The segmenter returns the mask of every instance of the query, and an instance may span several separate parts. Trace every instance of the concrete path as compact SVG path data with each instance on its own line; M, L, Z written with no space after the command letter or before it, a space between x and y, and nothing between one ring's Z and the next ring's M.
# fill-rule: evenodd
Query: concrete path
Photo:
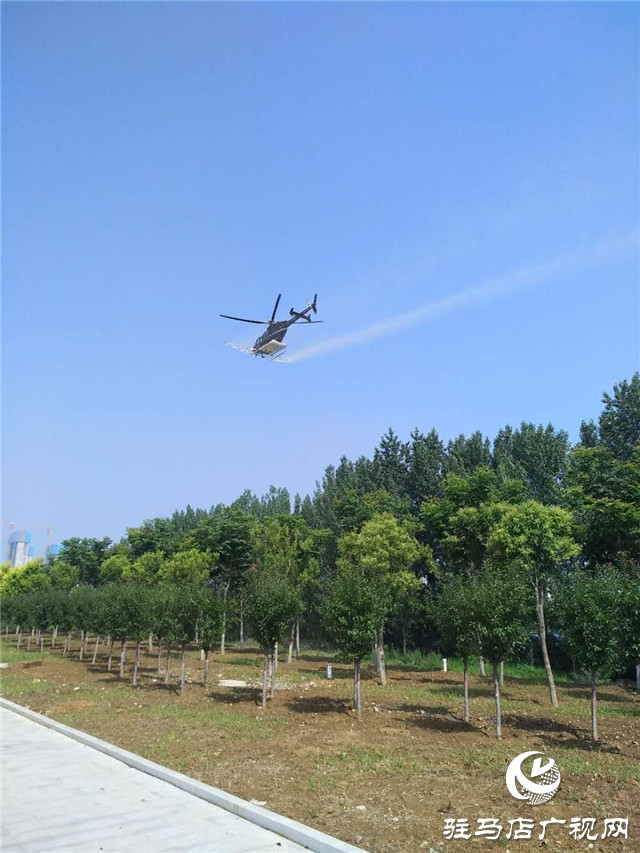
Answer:
M0 721L2 736L2 834L0 848L4 853L160 853L292 853L302 851L303 847L157 778L127 766L120 761L2 707Z

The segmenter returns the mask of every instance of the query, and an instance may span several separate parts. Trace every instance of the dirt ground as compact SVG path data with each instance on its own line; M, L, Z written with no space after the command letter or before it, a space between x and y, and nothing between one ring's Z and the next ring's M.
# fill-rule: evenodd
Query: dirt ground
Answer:
M291 664L279 664L276 695L264 713L257 703L261 658L256 648L232 648L223 656L211 655L209 689L204 689L201 657L195 648L188 653L186 696L179 696L179 657L172 657L170 685L157 672L157 649L143 657L140 686L131 686L132 654L129 650L124 680L119 679L116 655L111 673L102 654L93 666L91 643L86 660L79 661L77 637L70 655L63 659L61 647L27 652L10 638L2 644L2 694L7 698L246 799L265 802L267 807L375 853L406 853L424 850L442 853L495 848L504 851L640 851L640 698L631 684L604 684L599 687L599 744L590 743L588 686L563 680L558 687L560 708L552 711L541 670L506 676L503 694L503 738L497 742L493 732L493 697L491 679L471 676L471 724L463 723L461 673L432 671L401 663L388 665L388 686L379 686L369 666L363 666L363 719L359 723L350 707L352 668L328 656L307 651ZM514 800L505 787L505 771L512 757L536 749L555 759L563 778L557 794L549 803L534 807ZM573 839L569 831L571 818L595 818L597 839ZM602 837L605 818L627 818L629 839ZM532 839L506 838L510 822L520 817L534 821ZM503 827L499 840L474 835L480 818L497 818ZM448 839L444 833L448 824L467 819L470 839ZM540 822L553 818L567 823L548 825L544 841L539 841ZM218 687L220 679L245 680L248 687ZM326 663L333 664L333 680L326 679Z

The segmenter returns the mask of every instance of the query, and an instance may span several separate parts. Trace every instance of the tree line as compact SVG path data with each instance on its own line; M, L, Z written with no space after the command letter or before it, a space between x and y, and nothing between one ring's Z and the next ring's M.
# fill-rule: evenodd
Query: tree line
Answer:
M269 657L277 641L299 648L299 636L316 643L330 641L354 662L354 701L360 706L360 662L374 649L376 672L385 683L385 647L433 649L461 656L466 665L475 654L493 664L498 711L500 662L528 654L545 666L551 705L558 705L553 669L571 664L590 675L594 710L596 676L622 673L640 662L639 618L640 556L640 373L605 393L599 422L582 422L579 443L572 448L564 431L527 423L501 429L491 442L479 432L443 443L433 429L427 435L415 429L406 442L389 430L371 456L328 467L312 496L290 498L287 489L273 487L261 499L247 491L229 506L185 510L129 528L121 541L74 538L65 541L61 555L49 563L37 561L15 571L3 566L0 588L6 598L44 590L135 589L148 596L170 588L211 590L219 612L219 640L222 653L230 630L243 643L247 623Z

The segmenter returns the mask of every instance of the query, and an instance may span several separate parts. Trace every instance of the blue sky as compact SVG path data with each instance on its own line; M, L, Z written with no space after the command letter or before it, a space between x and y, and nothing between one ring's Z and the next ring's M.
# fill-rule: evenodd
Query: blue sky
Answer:
M305 494L339 456L369 454L389 425L404 438L414 426L437 429L444 440L478 429L492 437L501 426L527 420L567 429L575 441L581 418L598 417L602 393L639 367L638 256L638 5L622 3L369 3L4 3L2 7L3 119L3 252L4 520L54 525L54 541L74 535L121 537L125 527L178 508L232 501L245 487L262 494L273 483ZM322 326L294 329L287 339L292 354L497 280L508 283L505 290L386 332L291 364L267 364L224 346L224 340L251 344L254 328L219 319L218 313L264 318L282 291L282 308L301 307L316 291Z

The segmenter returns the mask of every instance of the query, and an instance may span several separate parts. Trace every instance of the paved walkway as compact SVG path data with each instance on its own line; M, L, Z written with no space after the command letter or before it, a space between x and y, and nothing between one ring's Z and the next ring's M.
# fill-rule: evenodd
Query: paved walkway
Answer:
M2 835L0 847L4 853L154 853L294 853L300 853L304 848L223 809L132 767L3 707L0 711L2 739Z

